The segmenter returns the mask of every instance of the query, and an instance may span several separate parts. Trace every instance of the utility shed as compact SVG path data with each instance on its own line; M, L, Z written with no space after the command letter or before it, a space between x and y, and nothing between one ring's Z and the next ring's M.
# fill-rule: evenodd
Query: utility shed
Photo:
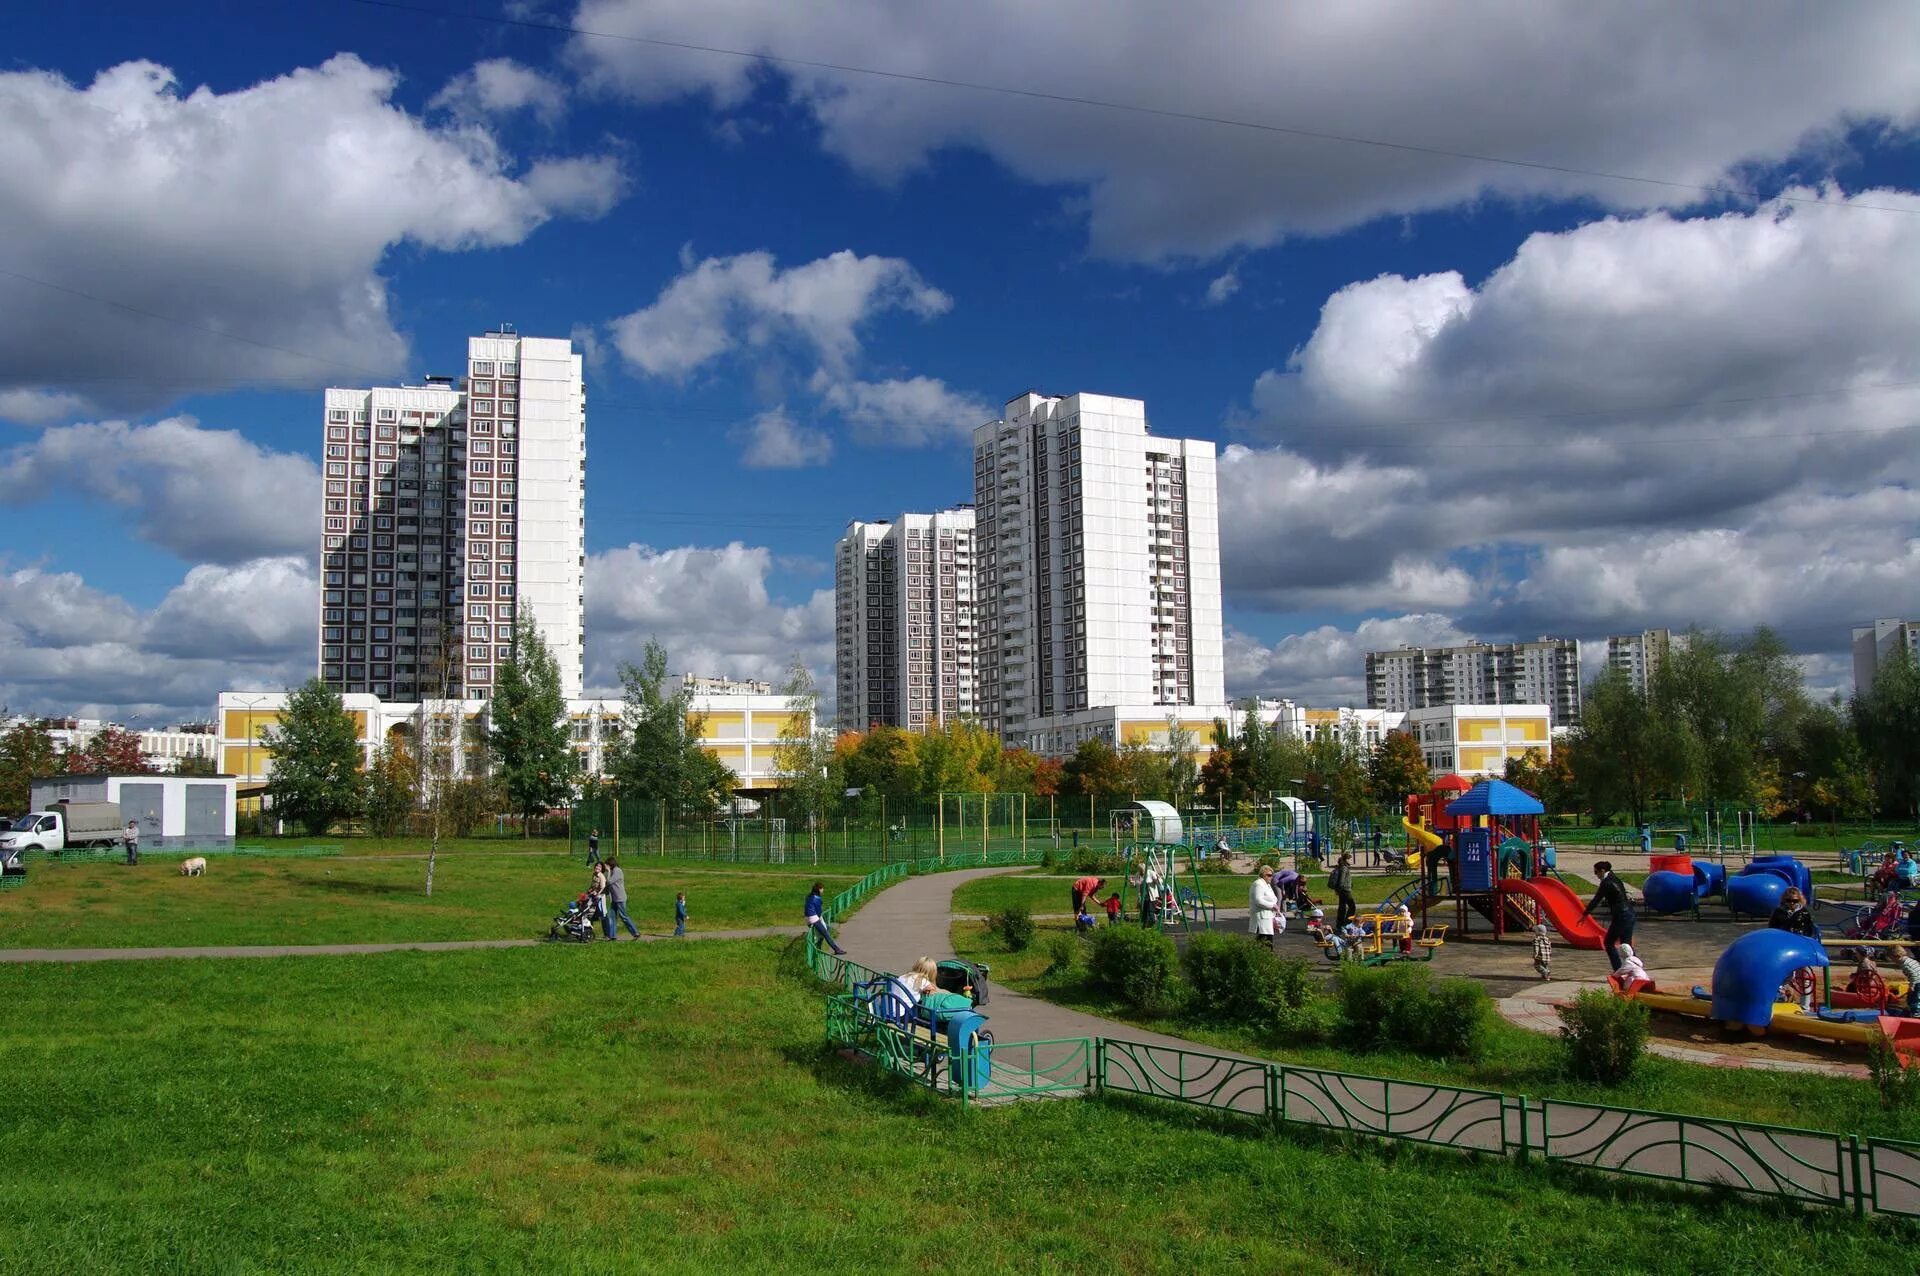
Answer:
M234 845L237 778L233 776L191 776L93 773L53 776L30 781L31 806L35 811L51 809L61 801L118 803L122 824L131 819L139 824L141 850L178 849L229 849Z

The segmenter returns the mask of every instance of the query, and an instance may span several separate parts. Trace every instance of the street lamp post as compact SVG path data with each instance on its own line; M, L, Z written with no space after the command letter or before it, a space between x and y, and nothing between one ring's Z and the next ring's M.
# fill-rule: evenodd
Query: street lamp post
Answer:
M255 711L271 699L270 694L250 698L235 696L234 701L245 711L244 728L246 735L246 756L245 767L249 784L255 782L253 751L257 732ZM262 814L262 799L256 795L256 835L260 830L260 818Z

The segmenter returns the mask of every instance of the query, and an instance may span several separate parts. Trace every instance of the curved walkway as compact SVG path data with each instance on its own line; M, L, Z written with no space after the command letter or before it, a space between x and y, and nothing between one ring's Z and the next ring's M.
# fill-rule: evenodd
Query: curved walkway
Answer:
M933 873L905 878L877 894L841 925L839 939L852 958L879 971L903 971L925 954L941 959L955 957L950 940L953 893L963 884L981 878L1023 871L1020 866ZM1127 1039L1162 1048L1197 1050L1250 1059L1167 1035L1147 1031L1022 994L997 983L991 983L987 1010L996 1039L1007 1043L1124 1034Z
M433 952L478 949L497 949L540 946L559 942L543 938L520 938L512 939L342 944L184 947L33 949L0 949L0 963L73 963L191 958L253 958L354 955L409 951ZM689 932L687 940L717 940L799 936L805 929L794 925L739 929ZM638 942L652 943L672 940L671 934L643 934ZM623 936L621 942L636 942Z

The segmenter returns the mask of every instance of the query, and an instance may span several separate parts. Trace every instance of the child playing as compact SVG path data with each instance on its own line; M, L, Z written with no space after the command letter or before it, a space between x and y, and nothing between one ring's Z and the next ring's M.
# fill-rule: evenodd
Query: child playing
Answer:
M1905 999L1905 1013L1910 1015L1920 1014L1920 960L1916 960L1906 947L1897 945L1889 950L1893 958L1898 964L1903 976L1909 982Z
M674 937L684 939L686 935L686 927L688 912L685 893L677 893L675 904L675 924Z
M1122 903L1118 891L1110 893L1105 902L1104 906L1109 926L1117 926L1120 922Z
M1652 982L1646 968L1635 952L1631 944L1623 941L1616 946L1622 964L1615 973L1623 987L1635 980L1643 980Z
M1396 917L1399 939L1399 948L1403 957L1411 957L1414 950L1414 922L1409 907L1403 902L1398 908Z
M1549 929L1545 923L1539 923L1534 927L1533 950L1533 965L1540 979L1544 981L1551 979L1551 967L1553 946Z
M1095 929L1096 923L1095 919L1091 913L1085 910L1084 905L1082 910L1076 917L1076 931L1080 933L1089 933Z

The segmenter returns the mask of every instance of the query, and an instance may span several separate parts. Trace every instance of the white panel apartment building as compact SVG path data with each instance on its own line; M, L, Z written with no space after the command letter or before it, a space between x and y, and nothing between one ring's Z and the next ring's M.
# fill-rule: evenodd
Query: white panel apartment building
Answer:
M424 386L326 390L319 673L337 691L403 701L488 696L519 605L526 605L559 664L564 694L580 694L584 563L584 393L580 361L568 342L499 332L469 340L468 379L430 378Z
M1673 650L1684 649L1687 641L1686 635L1674 636L1670 629L1653 629L1634 634L1609 636L1608 641L1608 668L1625 673L1634 689L1642 695L1647 694L1651 679L1659 666Z
M1892 619L1880 619L1870 625L1853 628L1851 642L1856 695L1865 696L1871 692L1879 667L1893 658L1895 652L1904 648L1912 659L1920 662L1920 621Z
M1477 643L1438 648L1407 647L1367 653L1365 665L1368 707L1404 712L1446 705L1548 704L1556 727L1577 724L1580 711L1579 649L1576 640L1544 638L1535 641L1497 644Z
M1052 397L1029 393L1007 403L1004 419L978 427L974 435L980 706L982 721L1009 742L1058 756L1095 735L1117 742L1165 736L1169 717L1204 739L1213 718L1226 715L1214 445L1151 435L1143 401L1088 394Z
M878 722L918 730L977 715L974 622L974 512L968 507L934 513L904 513L893 521L852 522L835 548L837 720L842 730L861 730Z

